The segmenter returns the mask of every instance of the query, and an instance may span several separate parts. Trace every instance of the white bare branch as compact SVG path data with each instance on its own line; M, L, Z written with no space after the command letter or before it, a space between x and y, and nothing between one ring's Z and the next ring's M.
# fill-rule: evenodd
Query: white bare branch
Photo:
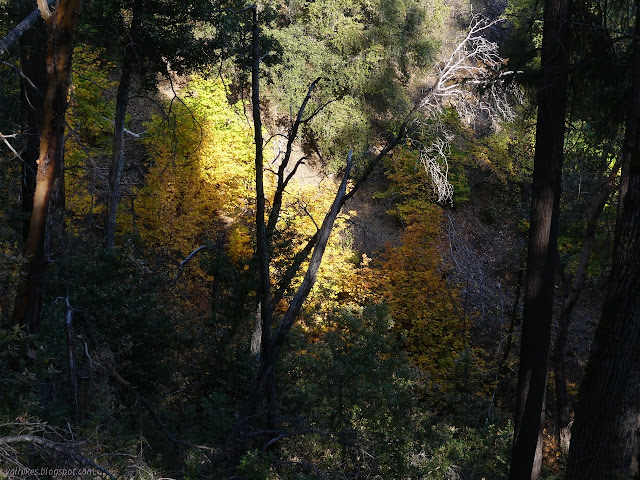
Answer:
M457 46L447 60L436 65L437 78L430 88L424 90L418 104L418 108L423 115L423 119L417 118L413 121L413 129L423 134L428 129L431 137L437 137L430 146L418 141L411 141L418 148L420 161L431 178L439 203L452 202L453 187L448 181L448 157L450 149L451 134L438 126L437 118L446 107L454 107L461 118L466 124L475 125L479 118L488 121L493 128L501 120L511 120L515 117L514 104L523 102L523 93L510 81L515 72L500 72L506 62L500 57L497 44L487 39L484 34L501 20L488 21L479 16L473 16L468 32L459 39ZM428 126L424 118L436 119L436 127Z

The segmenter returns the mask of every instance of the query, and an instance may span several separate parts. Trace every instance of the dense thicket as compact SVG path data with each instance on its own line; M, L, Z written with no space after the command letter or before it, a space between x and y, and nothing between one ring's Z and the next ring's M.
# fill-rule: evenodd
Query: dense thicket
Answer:
M223 479L389 478L483 479L518 478L563 478L566 449L572 442L567 478L584 478L583 465L596 478L635 478L634 445L627 441L637 416L636 286L637 154L632 132L637 97L633 31L637 11L622 2L573 1L569 24L550 19L553 8L522 0L503 7L490 3L479 19L465 2L394 0L328 0L260 3L96 0L84 2L39 3L47 22L33 17L26 29L2 40L0 84L0 325L0 477L27 478L38 468L77 468L69 477ZM53 198L36 257L26 241L37 223L36 171L39 182L53 172ZM37 8L36 1L0 1L0 35L4 36ZM600 310L602 320L583 386L581 378ZM572 408L579 385L582 391L571 442ZM15 304L32 312L28 323L16 316ZM37 289L26 274L37 260ZM547 293L544 308L535 293L538 286ZM546 365L553 333L553 364ZM45 147L55 137L55 158ZM537 208L552 190L545 212Z

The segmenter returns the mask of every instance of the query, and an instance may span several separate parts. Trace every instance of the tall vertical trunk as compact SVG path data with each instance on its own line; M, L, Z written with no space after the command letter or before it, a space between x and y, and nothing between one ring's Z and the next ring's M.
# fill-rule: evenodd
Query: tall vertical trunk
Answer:
M120 187L125 164L125 147L124 140L125 122L128 106L132 75L132 68L134 64L137 34L141 26L140 5L138 1L133 8L131 27L129 29L127 43L124 50L120 79L116 96L116 110L114 122L114 130L112 159L109 172L107 202L105 225L105 246L108 250L115 246L115 238L117 207L120 200Z
M640 27L638 19L640 16L636 11L640 9L639 2L635 2L636 14L636 23L634 29L635 38L633 43L632 78L632 86L627 103L628 107L628 113L625 124L625 136L623 144L621 174L618 196L618 206L614 239L613 250L613 256L615 257L622 233L622 227L623 223L622 219L625 202L625 198L629 188L629 172L631 159L637 147L638 138L640 126L638 118L633 112L640 111L640 96L636 94L638 88L637 84L640 80L636 78L639 60L637 58L640 53L638 53L638 37L640 34Z
M43 9L43 18L47 19L48 35L47 62L47 89L43 109L43 119L35 189L31 219L25 247L25 258L14 310L14 321L32 333L38 333L40 326L40 316L44 276L51 239L52 222L54 210L59 204L57 196L63 194L63 170L64 124L71 67L73 33L81 10L82 0L61 0L53 16L48 15Z
M541 58L542 84L538 94L538 108L535 157L533 179L531 220L529 237L519 372L517 393L513 451L510 476L511 480L539 479L542 456L542 426L544 415L548 355L549 351L554 289L554 274L563 158L565 110L568 79L568 28L569 0L546 0L545 5L542 54Z
M123 66L116 97L116 112L114 122L114 132L113 143L112 162L109 170L107 208L105 230L105 245L107 249L112 249L115 243L116 213L120 197L120 188L122 175L125 163L125 154L124 135L125 121L128 104L128 100L131 81L131 74L129 66L126 61Z
M570 429L571 417L571 409L566 380L566 365L565 354L572 311L576 304L584 284L590 257L595 243L595 235L598 221L606 203L613 189L613 184L622 162L618 160L612 169L607 180L603 186L595 195L592 200L586 231L585 238L580 258L573 282L564 298L558 322L558 331L554 348L553 360L554 366L558 432L561 448L568 452L571 435Z
M640 139L636 136L640 118L640 16L640 1L636 1L636 33L633 46L631 100L629 106L627 126L632 125L631 131L626 132L631 148L628 175L628 189L624 199L618 230L619 234L607 293L593 348L581 387L566 474L567 480L612 479L640 479L640 218Z
M43 19L38 19L33 27L23 33L19 39L21 76L20 81L21 124L24 148L22 152L21 199L23 214L23 240L27 240L30 224L30 218L33 207L33 201L36 185L37 162L40 151L40 136L43 117L43 105L47 84L46 61L47 44L46 35L46 27Z
M260 83L259 79L261 58L260 47L260 37L257 8L253 6L252 11L252 109L254 125L254 138L256 150L255 160L256 188L256 237L258 268L258 302L257 311L260 316L260 365L257 381L260 385L262 394L266 394L268 406L268 419L271 426L275 426L275 412L277 405L275 391L274 366L271 362L271 333L273 318L270 272L269 252L265 220L265 197L263 177L263 143L260 98ZM264 370L264 365L271 365Z

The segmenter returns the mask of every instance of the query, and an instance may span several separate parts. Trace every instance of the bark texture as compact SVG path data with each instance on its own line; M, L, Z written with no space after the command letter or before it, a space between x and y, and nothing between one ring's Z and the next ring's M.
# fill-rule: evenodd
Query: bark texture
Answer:
M40 136L43 117L44 96L47 88L46 58L47 46L47 36L45 23L38 13L37 18L32 27L24 32L19 38L21 75L20 82L21 126L23 139L21 192L23 215L23 241L27 238L30 225L30 221L36 184L37 163L40 151Z
M540 475L542 455L542 426L544 414L548 356L549 352L554 288L554 273L557 238L563 155L568 76L568 28L569 0L546 0L545 4L542 55L541 60L542 84L538 94L538 109L532 195L532 202L520 356L513 449L510 478L514 480L537 479Z
M592 351L581 387L569 456L566 476L567 480L612 479L640 479L640 252L640 141L635 133L629 141L632 146L628 174L628 189L625 196L618 230L619 236L606 298ZM640 121L640 43L636 35L634 43L631 92L632 100L629 104L627 125L634 124L632 132L637 132L637 126ZM640 32L640 2L636 1L636 34Z
M54 210L60 205L59 196L63 195L63 160L65 116L71 66L73 33L79 17L83 0L61 0L53 16L47 21L48 37L47 60L47 89L43 110L43 118L35 189L31 219L25 247L25 258L14 310L14 321L31 333L37 333L40 328L40 317L44 276L49 251Z

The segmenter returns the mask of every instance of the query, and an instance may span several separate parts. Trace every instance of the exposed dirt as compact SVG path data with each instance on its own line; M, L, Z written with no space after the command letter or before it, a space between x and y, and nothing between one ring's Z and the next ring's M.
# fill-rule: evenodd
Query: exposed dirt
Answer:
M387 213L390 207L387 201L373 198L375 193L383 190L384 179L381 173L370 178L356 195L345 204L345 211L353 211L357 213L351 216L349 222L354 248L361 254L365 254L371 258L383 251L389 246L394 246L398 244L401 231L401 227L397 221Z

